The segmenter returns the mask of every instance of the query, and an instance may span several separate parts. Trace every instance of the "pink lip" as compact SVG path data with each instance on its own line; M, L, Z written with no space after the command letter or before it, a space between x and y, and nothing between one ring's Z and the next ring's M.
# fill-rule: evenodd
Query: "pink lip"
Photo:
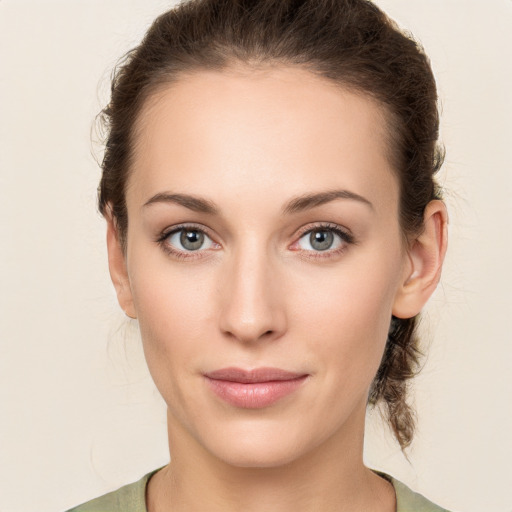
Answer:
M259 368L249 371L231 367L206 373L206 380L214 393L228 403L236 407L257 409L269 406L298 389L305 381L308 375L283 370L275 368Z

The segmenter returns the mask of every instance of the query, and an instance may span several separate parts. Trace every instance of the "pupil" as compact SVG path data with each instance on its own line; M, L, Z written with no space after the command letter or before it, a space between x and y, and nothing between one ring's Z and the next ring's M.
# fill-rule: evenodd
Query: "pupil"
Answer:
M182 231L180 238L180 241L183 247L188 250L194 250L199 249L203 245L204 239L204 234L200 232L196 231Z
M332 245L334 237L332 232L328 231L317 231L311 233L310 238L310 242L312 247L317 250L322 251L329 249Z

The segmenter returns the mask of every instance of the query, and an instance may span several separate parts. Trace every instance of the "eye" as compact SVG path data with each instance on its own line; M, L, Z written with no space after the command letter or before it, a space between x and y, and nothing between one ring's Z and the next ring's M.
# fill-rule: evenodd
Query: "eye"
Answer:
M333 232L325 230L315 230L309 232L299 240L299 245L302 249L319 251L323 251L327 250L332 249L335 242L339 244L339 240L336 240Z
M196 252L200 250L205 250L217 246L213 241L205 232L200 229L192 227L183 227L181 228L175 229L170 232L163 235L161 241L167 245L172 251L183 252Z
M320 226L309 230L302 235L296 243L297 249L308 251L321 252L341 250L349 244L353 242L353 237L336 226Z

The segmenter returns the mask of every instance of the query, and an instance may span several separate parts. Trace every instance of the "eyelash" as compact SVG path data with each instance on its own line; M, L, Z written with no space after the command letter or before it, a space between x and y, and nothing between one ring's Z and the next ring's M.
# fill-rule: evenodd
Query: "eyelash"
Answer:
M325 231L334 233L336 235L340 238L342 243L340 247L335 249L328 249L324 251L300 251L303 253L303 257L307 259L326 259L335 257L340 255L347 250L347 246L356 244L356 241L353 235L347 230L340 227L339 225L331 223L319 223L312 226L309 225L300 230L294 245L298 243L298 241L306 235L316 231L317 232Z
M192 224L182 224L163 231L156 240L165 253L179 260L188 260L188 261L196 259L201 256L202 250L185 252L175 249L168 243L166 241L170 236L181 231L196 231L205 235L212 239L207 230L198 225Z
M296 250L299 252L310 254L302 256L307 259L326 259L337 256L346 251L348 245L353 245L357 243L353 235L349 232L336 224L330 223L320 223L313 226L309 225L300 230L296 241L293 245L297 244L304 236L312 232L319 231L317 232L325 231L332 232L340 238L343 244L340 247L333 250L328 249L323 251ZM191 251L187 252L174 249L167 241L170 236L185 230L196 231L203 234L213 240L209 233L202 226L191 224L182 224L162 232L158 237L156 241L167 254L179 260L193 260L202 257L201 254L204 250Z

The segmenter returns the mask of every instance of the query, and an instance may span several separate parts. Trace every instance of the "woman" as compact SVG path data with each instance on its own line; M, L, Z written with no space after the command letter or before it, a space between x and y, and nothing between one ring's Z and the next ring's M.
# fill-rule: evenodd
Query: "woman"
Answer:
M305 510L435 511L441 509L392 478L365 467L362 455L366 405L382 403L394 435L404 450L411 442L415 427L406 395L407 383L419 363L414 321L439 281L447 240L447 212L433 177L443 161L438 142L437 90L426 56L414 41L403 35L383 13L366 0L191 0L159 17L119 69L113 82L111 102L104 111L108 132L99 197L100 210L106 218L109 266L119 303L127 315L138 320L149 370L168 407L169 465L120 490L77 507L76 511Z

